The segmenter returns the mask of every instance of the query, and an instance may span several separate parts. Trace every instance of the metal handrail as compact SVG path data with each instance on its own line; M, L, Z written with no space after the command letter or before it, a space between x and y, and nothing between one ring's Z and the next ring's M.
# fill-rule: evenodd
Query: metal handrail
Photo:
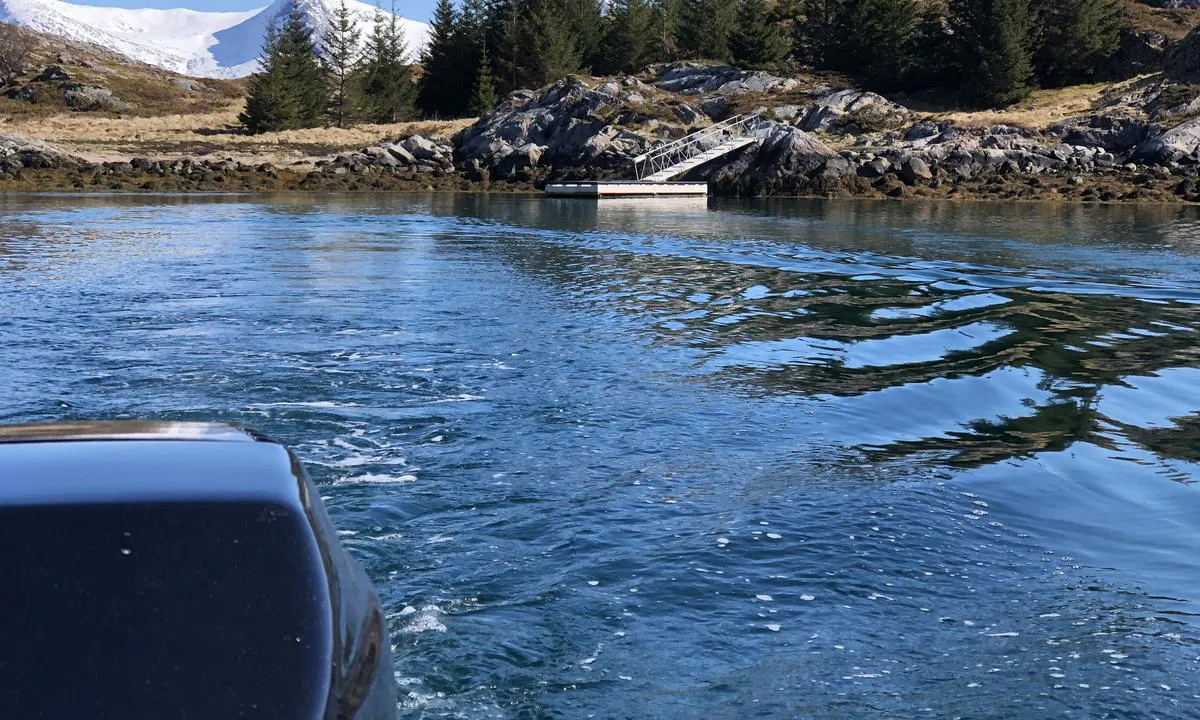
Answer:
M685 151L714 135L730 134L735 137L743 133L750 121L758 117L753 115L742 115L730 118L671 142L636 157L633 161L636 177L640 180L645 174L646 166L651 165L651 174L666 169L677 162L681 162L687 158L674 159ZM668 163L659 162L666 158L672 158L672 162Z

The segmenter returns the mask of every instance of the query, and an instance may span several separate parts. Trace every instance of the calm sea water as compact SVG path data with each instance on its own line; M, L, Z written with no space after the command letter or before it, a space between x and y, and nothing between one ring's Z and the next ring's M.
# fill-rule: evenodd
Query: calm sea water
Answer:
M221 420L259 428L295 449L310 469L347 544L378 585L388 612L403 718L967 717L1196 718L1200 701L1200 258L1200 217L1195 210L975 205L585 202L490 197L83 198L71 196L0 199L0 422L110 417Z

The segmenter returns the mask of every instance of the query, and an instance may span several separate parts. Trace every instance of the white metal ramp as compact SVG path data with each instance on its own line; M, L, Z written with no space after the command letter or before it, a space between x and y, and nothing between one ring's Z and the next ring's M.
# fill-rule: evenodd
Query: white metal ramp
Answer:
M758 139L747 135L751 122L757 119L751 114L731 118L659 147L634 159L635 172L639 182L650 183L666 182L708 162L756 143Z

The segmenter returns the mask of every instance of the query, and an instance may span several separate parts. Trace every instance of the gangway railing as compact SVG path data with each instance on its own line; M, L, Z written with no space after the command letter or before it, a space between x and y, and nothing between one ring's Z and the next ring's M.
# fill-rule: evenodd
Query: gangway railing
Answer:
M735 138L743 137L750 131L752 123L759 118L755 115L741 115L727 119L668 143L636 157L633 161L636 179L642 180L651 175L661 175L676 165L682 165L694 157L711 150L720 145L711 143L714 138L720 138L722 142Z

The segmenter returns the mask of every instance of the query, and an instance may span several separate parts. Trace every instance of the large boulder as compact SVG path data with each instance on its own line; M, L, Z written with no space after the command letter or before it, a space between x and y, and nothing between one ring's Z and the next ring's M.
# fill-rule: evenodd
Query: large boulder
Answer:
M1070 145L1102 148L1113 153L1125 153L1140 145L1147 138L1148 128L1145 122L1135 118L1115 116L1093 115L1067 120L1051 128L1051 133L1060 137L1063 143Z
M1172 128L1161 135L1143 142L1134 153L1136 158L1145 162L1165 164L1172 162L1181 162L1194 163L1200 160L1200 118L1194 118Z
M546 148L530 143L517 148L509 154L495 167L494 176L504 178L511 178L523 174L537 166Z
M414 135L400 141L400 145L410 154L418 160L435 160L441 157L442 151L436 143L420 135Z
M761 71L748 71L729 66L708 66L687 62L681 62L661 66L656 69L658 75L657 84L667 91L688 95L716 93L727 95L736 95L748 93L769 93L788 92L800 86L799 81L774 75Z
M52 169L77 167L82 164L82 160L48 144L16 136L0 136L0 171L7 172L14 169L30 168L43 169Z
M71 109L82 111L104 111L121 112L129 109L133 106L121 100L108 89L96 86L76 84L68 84L63 87L63 102Z
M808 132L819 130L829 131L837 126L853 124L859 126L859 131L872 131L901 125L911 114L907 109L886 99L878 94L856 90L841 90L829 94L808 110L799 123L800 128Z

